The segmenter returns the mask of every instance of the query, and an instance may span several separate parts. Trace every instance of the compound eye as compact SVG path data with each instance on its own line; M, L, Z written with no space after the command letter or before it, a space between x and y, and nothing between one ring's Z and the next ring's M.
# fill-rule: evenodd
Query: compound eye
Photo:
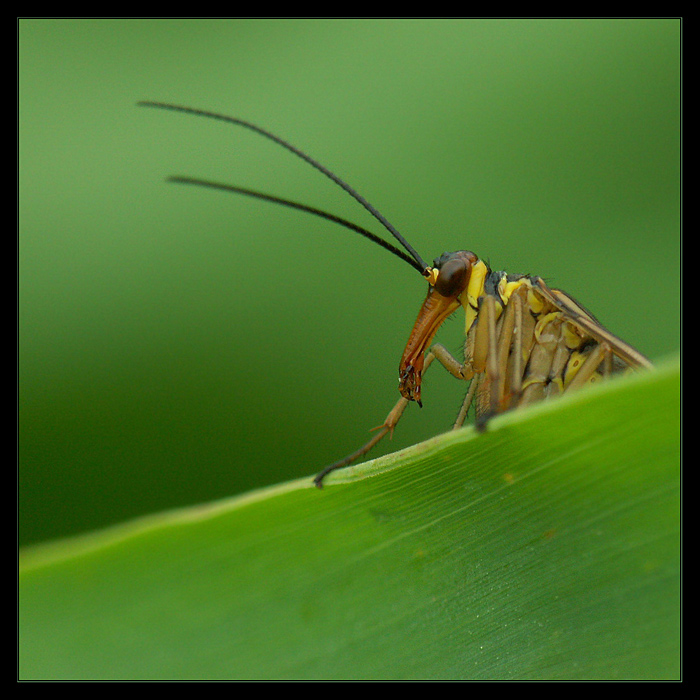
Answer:
M453 258L445 263L441 267L437 278L434 285L435 290L445 297L457 297L463 292L467 285L469 278L471 267L471 262L463 258Z

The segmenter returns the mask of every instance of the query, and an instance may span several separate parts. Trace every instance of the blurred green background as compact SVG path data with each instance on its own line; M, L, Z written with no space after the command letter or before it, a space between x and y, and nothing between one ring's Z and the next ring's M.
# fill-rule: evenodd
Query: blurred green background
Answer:
M87 531L146 513L209 500L308 474L358 447L397 399L397 363L426 289L416 271L350 231L307 215L249 199L163 182L171 173L196 176L252 187L314 205L381 232L360 206L306 164L254 134L221 123L135 107L137 99L169 101L228 113L266 126L314 156L370 199L428 261L447 250L470 248L499 270L536 274L574 295L610 329L656 360L680 346L680 22L672 20L19 20L19 523L21 544ZM437 370L425 385L423 410L412 405L393 438L376 455L428 438L450 427L464 388ZM462 319L448 324L440 338L456 353L460 353Z

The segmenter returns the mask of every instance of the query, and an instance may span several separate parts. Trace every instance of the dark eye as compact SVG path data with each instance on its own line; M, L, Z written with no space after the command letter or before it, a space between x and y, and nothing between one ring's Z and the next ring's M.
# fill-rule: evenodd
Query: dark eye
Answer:
M455 297L463 292L467 284L471 265L469 261L463 258L458 259L454 258L445 263L440 269L434 287L442 296L449 297Z

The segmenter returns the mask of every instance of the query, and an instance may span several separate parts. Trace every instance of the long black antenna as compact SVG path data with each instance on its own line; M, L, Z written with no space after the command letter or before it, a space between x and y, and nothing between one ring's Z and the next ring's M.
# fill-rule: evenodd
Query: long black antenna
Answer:
M172 104L153 101L139 101L138 106L153 107L205 117L238 125L249 129L271 140L294 154L318 170L338 185L363 206L400 242L417 264L422 274L429 268L413 248L383 215L355 190L333 173L308 155L274 134L256 125L244 120L213 112ZM266 195L260 198L286 204L309 212L312 208L281 200ZM331 214L319 213L326 218L333 218ZM360 228L354 225L350 226L356 231ZM233 187L231 191L240 191ZM250 191L251 196L257 196Z
M339 224L362 235L397 256L422 273L424 269L413 258L375 234L352 222L314 207L254 190L217 182L184 176L171 176L166 179L173 183L189 184L241 194L307 212Z

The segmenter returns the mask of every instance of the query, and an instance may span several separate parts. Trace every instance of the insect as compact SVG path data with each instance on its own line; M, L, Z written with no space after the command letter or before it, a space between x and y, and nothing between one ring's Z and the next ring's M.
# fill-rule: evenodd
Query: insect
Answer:
M624 371L648 368L652 366L647 358L603 327L594 316L565 292L548 287L541 277L494 271L473 252L464 250L443 254L428 265L386 218L355 190L313 158L267 130L244 120L208 111L159 102L143 101L139 105L206 117L247 128L287 149L332 180L369 211L402 246L402 250L366 229L347 220L313 207L250 189L190 177L172 176L169 181L206 187L249 196L304 211L337 223L381 246L416 269L428 283L428 291L406 345L399 366L399 399L370 440L353 453L323 469L313 480L320 489L326 475L359 459L395 428L408 404L413 400L421 406L421 384L427 370L436 359L456 379L470 383L453 428L463 426L469 408L474 404L477 428L483 429L490 417L508 410L531 404L578 388ZM457 360L440 344L431 344L441 324L460 307L465 311L464 361Z

